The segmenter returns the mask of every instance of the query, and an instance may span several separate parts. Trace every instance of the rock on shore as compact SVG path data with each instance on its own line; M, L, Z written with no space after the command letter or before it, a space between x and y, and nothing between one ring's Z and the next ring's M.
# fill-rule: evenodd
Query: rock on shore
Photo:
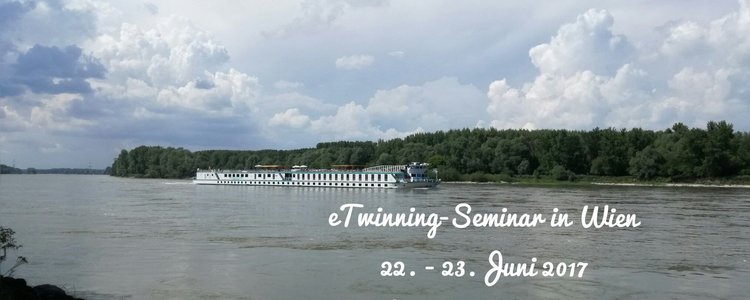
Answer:
M40 285L33 287L28 286L24 279L0 276L0 300L83 300L69 295L63 290L57 286L46 284Z

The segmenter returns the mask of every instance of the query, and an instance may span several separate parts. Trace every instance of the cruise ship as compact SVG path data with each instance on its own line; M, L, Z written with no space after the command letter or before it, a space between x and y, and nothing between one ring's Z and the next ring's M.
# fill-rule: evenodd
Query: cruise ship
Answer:
M335 165L330 169L313 169L303 165L288 167L276 165L257 165L251 170L198 170L192 183L206 185L238 185L261 186L310 187L353 188L416 188L433 187L439 184L440 180L427 177L429 163L415 163L403 165L383 165L364 168L360 166L348 165ZM437 176L437 169L432 170Z

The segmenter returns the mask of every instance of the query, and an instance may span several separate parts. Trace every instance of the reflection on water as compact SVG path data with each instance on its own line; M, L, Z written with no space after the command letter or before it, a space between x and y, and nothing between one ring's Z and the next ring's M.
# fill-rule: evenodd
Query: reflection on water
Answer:
M231 299L385 299L606 298L629 299L656 298L694 298L743 299L750 290L750 195L747 190L731 189L606 187L576 188L553 188L447 184L432 190L392 190L214 186L195 186L183 181L119 179L103 176L3 175L0 179L0 225L14 228L23 247L19 253L29 258L30 264L19 268L17 275L27 278L31 284L56 283L88 299L183 299L206 298ZM456 203L470 203L473 212L499 213L504 206L512 212L549 213L557 207L577 223L569 228L480 228L454 229L444 222L434 239L426 239L427 228L345 228L328 226L328 215L346 203L362 203L372 212L379 206L390 212L407 212L412 207L421 212L453 217ZM487 257L494 249L501 250L506 261L525 262L536 256L541 261L589 262L584 278L502 278L493 288L483 285L484 273L490 268ZM607 205L616 207L619 212L637 214L642 224L639 228L593 230L580 228L580 209L585 205ZM476 271L477 277L450 278L440 276L439 268L443 261L466 261L466 269ZM392 278L380 277L382 261L403 261L409 270L417 270L416 277ZM423 271L426 265L435 265L439 271Z

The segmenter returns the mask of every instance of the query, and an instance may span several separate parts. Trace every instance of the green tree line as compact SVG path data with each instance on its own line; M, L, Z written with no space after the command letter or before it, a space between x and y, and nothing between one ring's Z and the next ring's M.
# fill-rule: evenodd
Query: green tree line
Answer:
M267 150L245 151L211 150L192 152L186 149L154 146L140 146L129 151L122 150L111 167L111 174L115 176L158 178L188 178L194 176L196 168L249 169L258 164L303 165L318 168L327 168L334 164L373 165L388 164L402 164L415 161L427 162L440 169L440 177L445 180L459 180L469 174L501 174L505 176L550 175L560 178L582 175L617 176L631 175L640 179L667 178L674 180L727 177L739 175L750 175L750 133L734 131L733 126L725 121L710 121L705 128L689 128L681 123L674 124L671 128L659 131L632 129L597 128L589 131L557 130L529 130L465 129L413 134L404 138L376 141L345 141L320 143L314 148L287 150Z

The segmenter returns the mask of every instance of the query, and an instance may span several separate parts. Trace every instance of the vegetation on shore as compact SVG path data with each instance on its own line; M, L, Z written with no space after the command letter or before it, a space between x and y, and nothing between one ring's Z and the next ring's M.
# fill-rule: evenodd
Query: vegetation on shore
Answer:
M77 174L96 175L109 174L110 168L104 169L80 168L60 168L42 169L32 168L22 169L0 164L0 174Z
M167 148L156 146L141 146L129 151L123 149L111 167L112 175L127 177L162 178L191 178L197 168L249 169L258 164L305 165L317 168L326 168L333 164L376 165L425 161L438 168L440 178L446 181L465 181L544 182L546 178L558 181L583 181L597 178L605 182L614 180L660 182L732 181L746 182L750 171L750 132L735 132L731 123L710 121L705 129L688 127L680 122L665 130L657 131L638 129L594 129L589 131L465 129L414 134L407 137L388 140L357 142L346 141L320 143L314 148L287 150L268 150L246 151L210 150L193 152L180 148Z
M16 168L2 164L0 164L0 174L22 174L23 172L21 169L17 168Z

